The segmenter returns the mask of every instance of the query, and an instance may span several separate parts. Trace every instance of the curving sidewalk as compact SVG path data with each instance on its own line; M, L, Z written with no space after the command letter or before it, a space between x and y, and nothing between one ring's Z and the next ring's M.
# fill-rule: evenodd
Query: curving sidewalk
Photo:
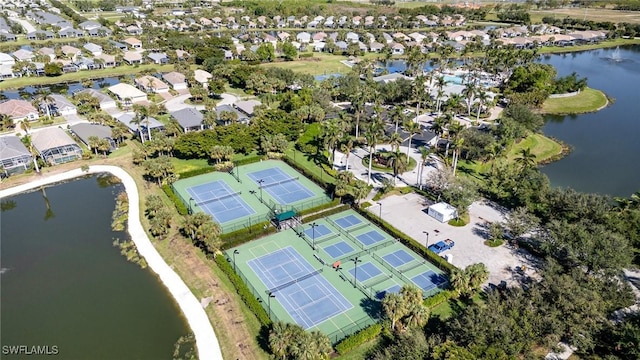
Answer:
M195 336L199 359L223 359L218 341L207 315L200 303L182 280L164 260L154 247L146 234L140 221L139 194L134 180L124 169L114 166L92 165L87 173L79 169L44 177L28 183L0 191L0 198L10 196L42 186L78 177L82 175L108 172L121 179L129 198L128 223L128 231L139 252L145 259L150 267L159 277L161 281L169 291L178 304Z

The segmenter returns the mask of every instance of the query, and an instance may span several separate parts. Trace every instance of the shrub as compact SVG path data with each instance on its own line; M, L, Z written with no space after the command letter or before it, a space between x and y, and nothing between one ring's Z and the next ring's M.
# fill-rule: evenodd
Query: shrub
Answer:
M220 237L222 244L221 248L224 250L229 249L247 242L252 240L258 237L273 233L277 231L276 227L270 226L270 222L266 221L264 222L258 223L246 228L245 228L225 234L222 234Z
M504 242L503 240L499 239L494 239L490 240L487 240L483 243L486 245L490 247L497 247L501 246Z
M367 201L368 202L365 202L361 204L360 203L360 208L362 209L366 209L371 206L373 205L371 203Z
M254 294L249 289L245 283L239 275L235 273L232 266L223 255L219 254L215 256L215 261L218 266L227 276L235 288L237 293L252 313L254 313L259 321L263 326L267 326L272 323L265 309L261 305Z
M380 334L382 329L382 325L376 323L344 339L336 345L335 349L340 355L344 355L346 353L363 344L376 338Z
M240 166L249 164L261 161L263 158L263 156L259 155L253 155L255 156L250 156L233 162L235 166Z
M301 58L311 58L315 55L312 53L302 53L298 55L300 59Z
M302 223L307 223L315 220L327 217L334 214L348 210L350 206L345 204L334 208L330 209L323 212L315 213L317 214L310 215L302 219Z
M177 210L180 215L187 215L188 211L187 207L178 196L170 185L165 184L161 187L165 193L169 198L175 205Z
M216 170L213 166L209 166L207 167L199 168L182 172L178 173L178 177L181 179L192 177L216 171Z
M322 188L327 189L329 185L329 182L323 178L321 178L313 173L309 172L305 167L298 165L288 154L282 158L283 161L295 169L300 172L306 177L311 180ZM331 177L327 174L326 178L328 179ZM333 178L330 179L333 180Z
M303 216L307 214L311 214L320 211L337 206L341 203L339 198L335 198L335 199L328 203L324 204L314 207L303 210L298 213L298 215Z
M435 295L424 300L423 305L428 308L433 308L437 306L442 303L451 299L455 296L455 291L445 290L440 292Z

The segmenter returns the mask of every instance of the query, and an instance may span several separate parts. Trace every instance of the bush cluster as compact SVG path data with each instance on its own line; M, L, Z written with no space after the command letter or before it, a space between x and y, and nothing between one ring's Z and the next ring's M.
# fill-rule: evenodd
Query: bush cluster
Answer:
M239 296L248 307L251 312L255 314L260 323L265 327L272 323L265 309L261 305L243 281L234 271L232 266L223 255L219 254L215 256L216 265L225 273L235 288Z
M382 324L376 323L344 339L336 345L335 349L340 355L344 355L346 353L363 344L376 338L380 333L382 329Z
M451 299L455 296L455 292L450 290L445 290L440 292L435 295L428 298L424 300L423 305L428 308L433 308L437 306L442 303Z
M222 234L220 237L222 244L221 249L226 250L250 241L257 238L258 236L262 236L276 232L276 228L270 225L268 221L264 221L245 228L225 234Z
M182 215L186 215L188 214L188 210L187 206L183 203L179 196L175 193L170 185L166 184L162 186L162 188L165 193L169 198L175 205L179 214Z
M216 170L213 166L206 166L208 167L204 167L186 171L178 173L179 178L182 179L188 178L196 176L213 172L217 171Z

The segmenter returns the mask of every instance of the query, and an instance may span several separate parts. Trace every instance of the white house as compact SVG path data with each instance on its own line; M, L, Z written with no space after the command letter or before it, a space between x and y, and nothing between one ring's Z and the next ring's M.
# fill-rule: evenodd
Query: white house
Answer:
M429 206L428 211L428 215L443 223L453 219L458 216L457 209L454 207L444 202L440 202Z
M77 114L77 109L75 105L65 97L59 94L51 94L50 96L53 101L52 107L55 113L62 116L67 115L73 115Z
M178 72L173 71L162 75L162 78L173 87L174 90L178 90L187 89L186 76Z
M147 95L142 91L131 85L123 83L119 83L108 88L109 91L115 95L121 101L126 105L130 105L132 103L143 102L147 102Z

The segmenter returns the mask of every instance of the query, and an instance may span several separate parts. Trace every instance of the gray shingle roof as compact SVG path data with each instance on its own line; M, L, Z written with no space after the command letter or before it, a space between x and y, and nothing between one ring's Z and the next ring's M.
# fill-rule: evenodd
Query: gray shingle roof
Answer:
M2 136L0 139L0 160L6 159L10 159L16 157L20 157L26 155L31 156L31 154L25 146L17 136Z
M193 108L185 108L171 113L171 116L175 118L178 123L184 128L188 128L197 127L202 125L203 118L203 114Z

